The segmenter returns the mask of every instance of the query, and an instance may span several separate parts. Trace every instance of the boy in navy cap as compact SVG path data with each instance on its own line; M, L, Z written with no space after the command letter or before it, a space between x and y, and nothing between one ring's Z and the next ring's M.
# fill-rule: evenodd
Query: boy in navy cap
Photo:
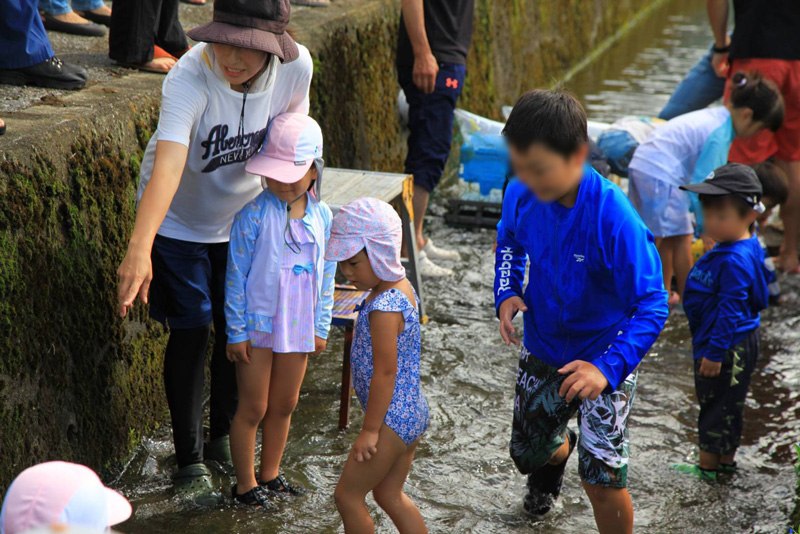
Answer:
M700 465L676 464L677 470L705 480L715 480L719 472L732 472L736 466L734 458L742 432L742 416L744 403L759 351L759 335L760 313L768 304L768 274L765 267L763 250L753 232L756 219L765 209L761 202L762 186L755 171L747 166L733 163L717 168L703 182L680 187L700 195L707 234L718 243L695 264L688 278L684 295L684 307L692 334L696 391L700 406L699 425Z

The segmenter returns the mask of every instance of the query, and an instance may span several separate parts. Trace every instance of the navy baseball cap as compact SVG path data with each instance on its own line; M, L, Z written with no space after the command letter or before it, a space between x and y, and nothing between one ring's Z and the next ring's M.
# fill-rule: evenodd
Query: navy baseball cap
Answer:
M736 195L743 199L757 211L763 210L763 206L760 202L763 190L761 184L755 171L749 166L736 163L729 163L718 168L711 172L703 182L680 186L680 189L699 194L711 196Z

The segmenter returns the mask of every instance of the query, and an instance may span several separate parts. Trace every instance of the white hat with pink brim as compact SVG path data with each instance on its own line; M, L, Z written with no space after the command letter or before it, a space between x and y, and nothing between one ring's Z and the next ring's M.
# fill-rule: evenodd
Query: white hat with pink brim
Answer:
M247 172L275 180L284 183L294 183L303 178L312 164L321 159L323 154L323 142L321 129L316 121L307 115L300 113L284 113L276 117L271 121L266 138L259 152L252 157L245 166Z

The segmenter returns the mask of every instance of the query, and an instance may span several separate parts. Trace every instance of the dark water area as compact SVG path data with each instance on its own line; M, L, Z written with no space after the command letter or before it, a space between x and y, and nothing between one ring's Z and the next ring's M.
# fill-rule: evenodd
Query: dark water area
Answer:
M426 282L429 322L423 329L423 387L431 407L431 426L422 441L406 489L425 517L432 533L559 533L596 532L591 507L578 478L576 457L570 458L562 497L544 520L532 521L524 515L521 504L525 481L507 455L517 351L500 343L492 298L494 231L447 228L440 217L431 217L431 233L438 243L456 247L462 255L454 279ZM638 389L632 413L629 485L634 504L636 533L786 533L794 503L793 443L800 434L800 277L783 281L787 302L764 313L761 355L746 406L743 442L738 457L740 472L711 485L682 477L669 469L669 463L696 460L696 403L693 382L690 338L684 315L673 312L662 335L641 366ZM307 497L281 503L279 512L267 515L235 508L229 503L206 509L179 499L170 493L170 475L174 469L172 445L166 430L144 442L114 485L134 502L134 517L118 529L126 533L334 533L343 531L331 496L342 466L361 425L362 413L356 402L347 432L336 430L343 334L334 330L326 354L311 359L283 464L289 477L313 490ZM710 43L703 2L675 0L654 11L599 60L574 77L568 85L585 103L591 118L610 121L626 114L656 115L674 85ZM368 500L379 532L395 532L389 520ZM217 473L216 480L227 497L231 483L230 477Z

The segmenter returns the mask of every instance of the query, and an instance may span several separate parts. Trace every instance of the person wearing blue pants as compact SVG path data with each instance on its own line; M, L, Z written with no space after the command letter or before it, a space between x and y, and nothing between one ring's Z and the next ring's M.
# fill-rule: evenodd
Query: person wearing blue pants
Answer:
M106 36L106 30L103 26L110 26L111 10L102 0L55 0L38 0L39 8L42 13L44 25L46 30L85 36Z
M712 64L713 44L708 52L693 66L673 92L668 102L661 111L658 118L668 121L678 116L707 107L714 102L722 98L725 87L726 79L717 75Z
M55 56L37 9L37 0L0 0L0 83L16 85L35 85L60 89L79 89L86 85L88 77L86 70L79 66L65 63Z

